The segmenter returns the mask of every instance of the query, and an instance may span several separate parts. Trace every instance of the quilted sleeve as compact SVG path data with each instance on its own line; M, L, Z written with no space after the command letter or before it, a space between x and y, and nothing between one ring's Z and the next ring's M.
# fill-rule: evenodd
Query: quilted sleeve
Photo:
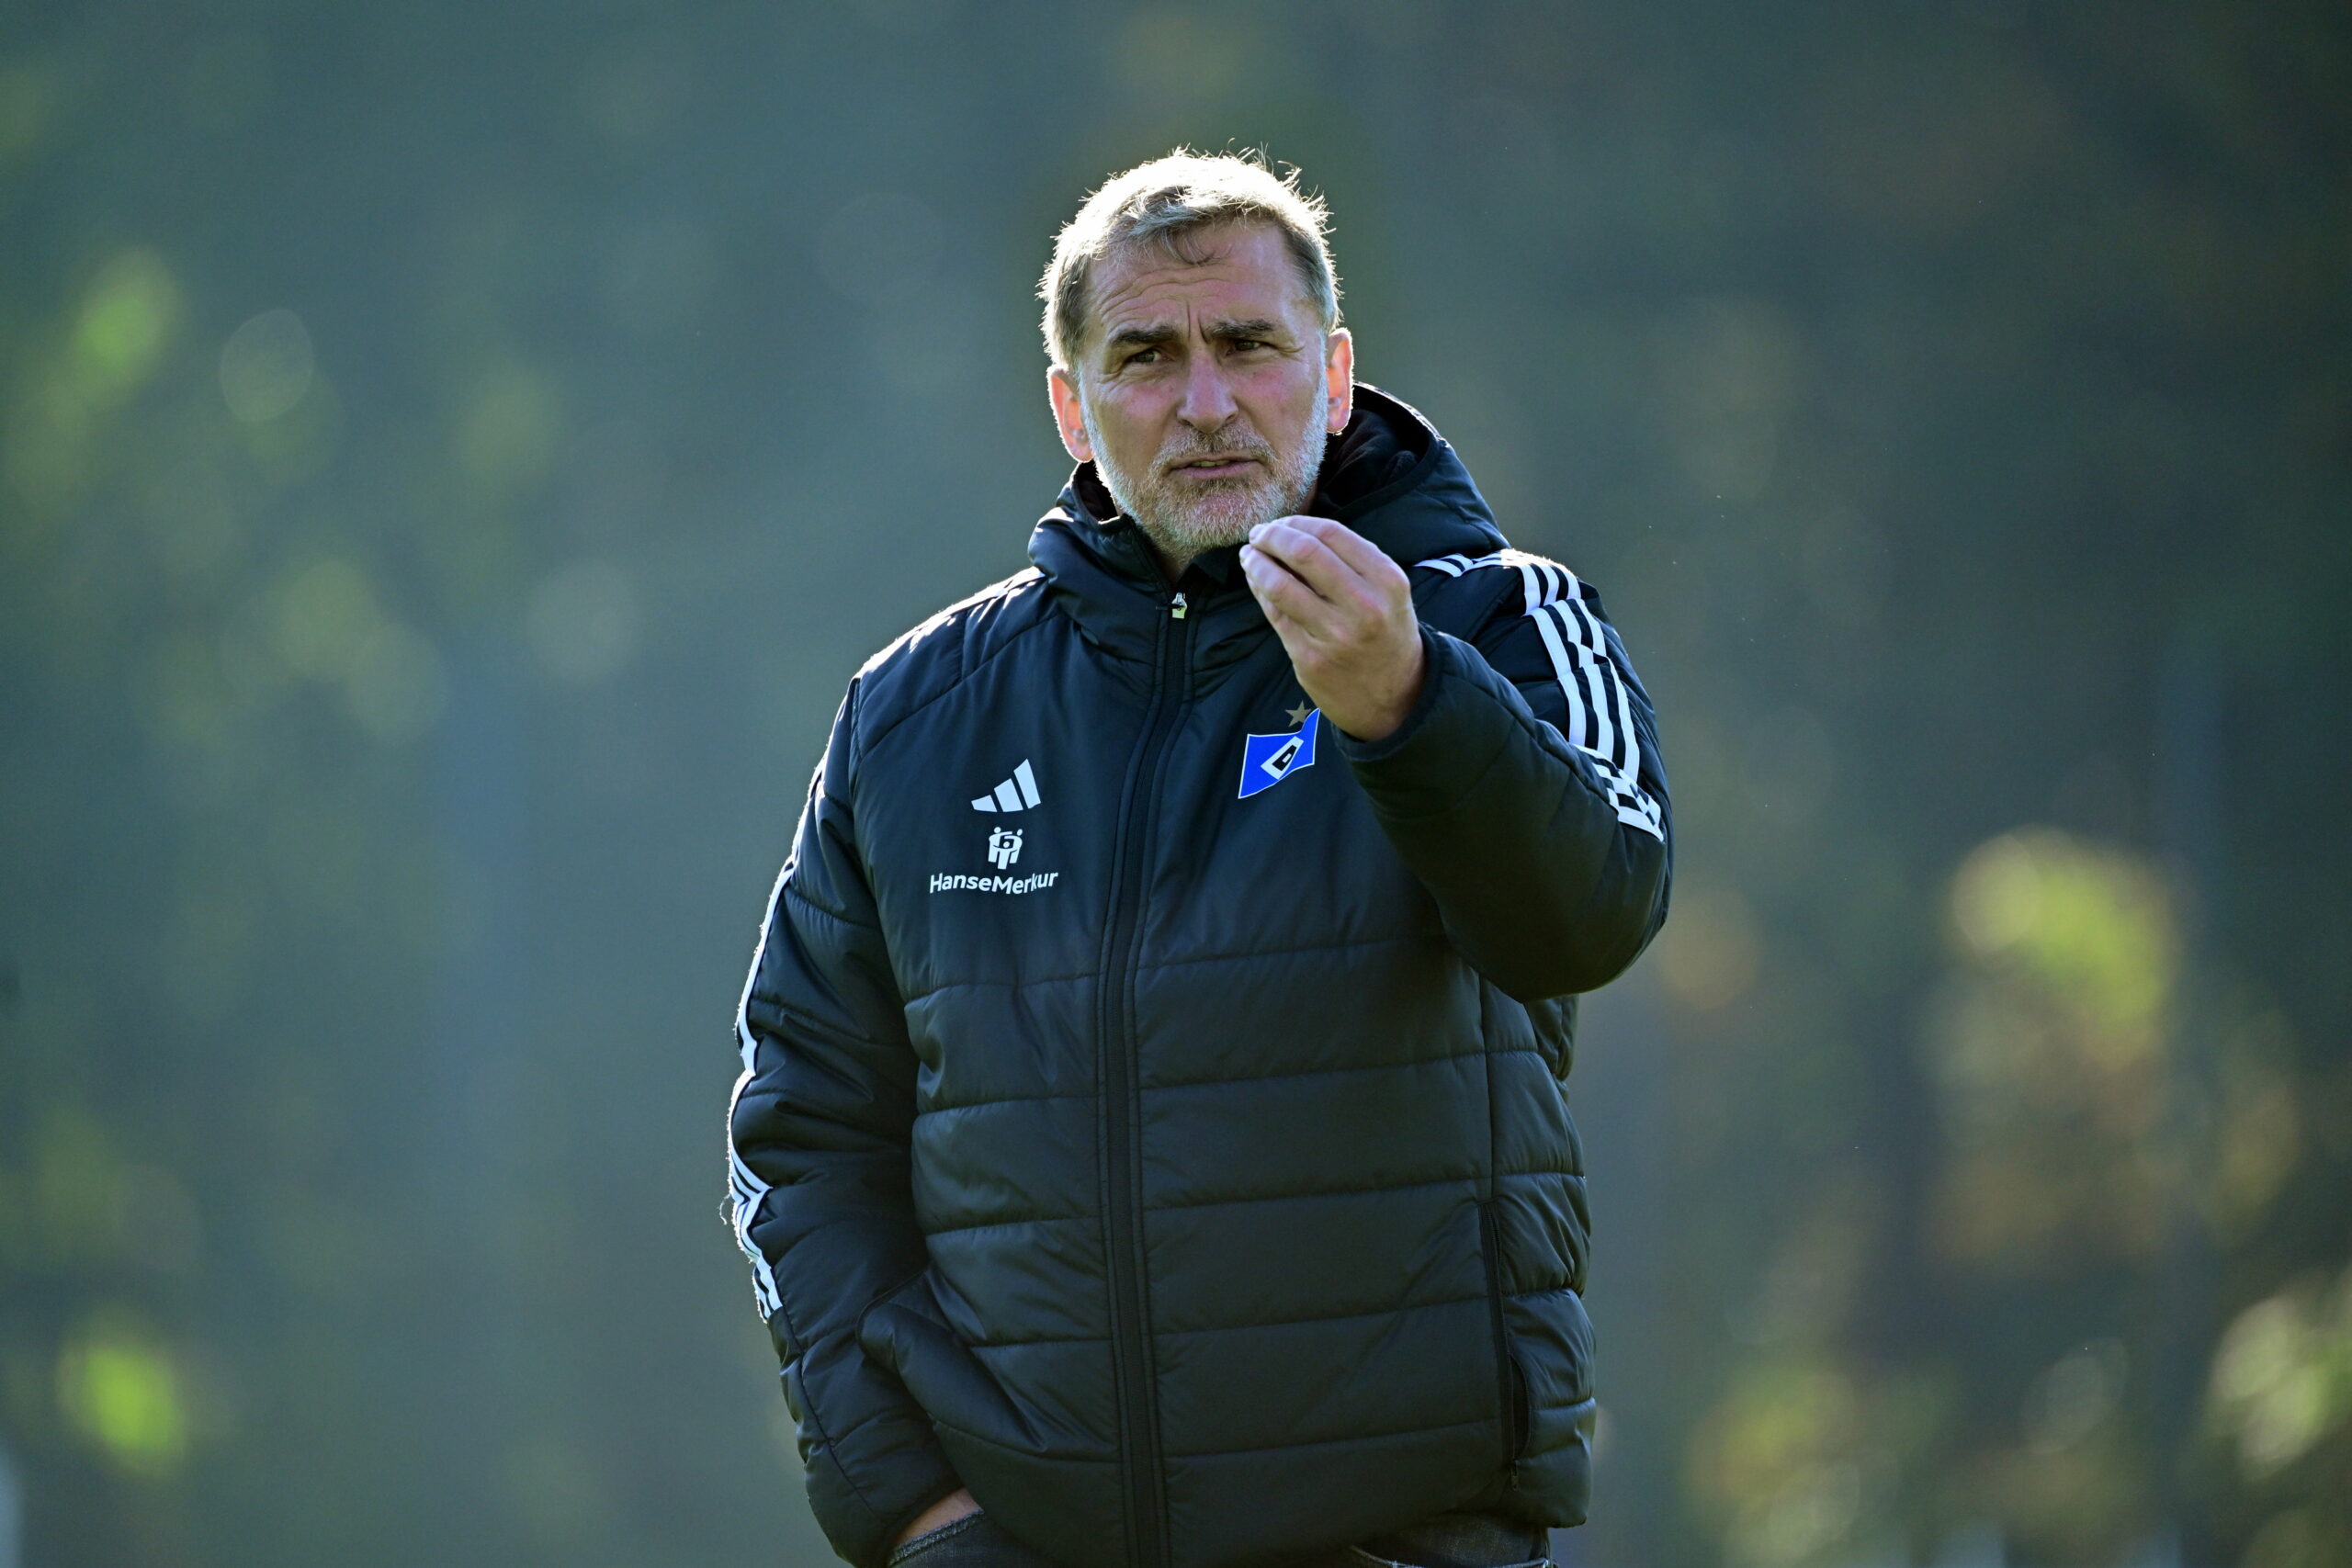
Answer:
M926 1416L892 1372L863 1353L855 1330L866 1308L923 1268L927 1252L910 1204L910 1147L917 1072L882 936L852 832L857 688L851 688L770 903L737 1020L742 1066L728 1119L733 1227L753 1270L755 1294L781 1361L813 1512L839 1554L861 1567L883 1563L899 1534L923 1508L959 1487Z
M1521 1001L1595 989L1629 967L1665 919L1671 877L1671 816L1652 706L1594 592L1562 566L1510 550L1475 562L1457 557L1426 564L1441 578L1470 576L1488 592L1474 596L1460 583L1445 595L1450 604L1472 604L1459 636L1423 620L1427 676L1413 713L1396 732L1374 744L1339 738L1391 841L1435 898L1455 945L1490 981Z

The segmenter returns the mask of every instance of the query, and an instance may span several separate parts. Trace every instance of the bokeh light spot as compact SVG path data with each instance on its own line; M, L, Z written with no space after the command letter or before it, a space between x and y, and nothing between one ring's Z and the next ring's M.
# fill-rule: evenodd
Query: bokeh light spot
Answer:
M2303 1456L2352 1416L2352 1269L2327 1287L2308 1279L2243 1311L2224 1332L2212 1368L2211 1390L2214 1420L2235 1441L2244 1472L2256 1481L2271 1475Z
M70 362L73 390L86 406L99 409L122 400L145 383L156 370L182 310L179 290L168 268L154 251L137 247L116 255L96 276L74 324Z
M60 1405L72 1423L124 1470L145 1477L160 1477L176 1470L184 1455L188 1430L181 1379L170 1355L126 1316L109 1313L94 1321L59 1359L58 1388Z
M299 316L291 310L275 309L256 315L241 325L224 345L219 368L222 394L232 414L244 423L264 423L279 418L293 409L310 389L316 367L311 334Z
M2154 1023L2170 987L2176 955L2175 932L2167 891L2157 874L2132 855L2093 848L2052 829L2038 829L1998 837L1973 852L1954 878L1951 908L1961 940L1978 958L2016 960L2092 1013L2107 1047L2132 1054L2153 1046Z
M2109 1337L2069 1352L2044 1372L2030 1389L2020 1416L2027 1447L2030 1452L2048 1456L2080 1445L2115 1409L2124 1390L2129 1362L2121 1342Z

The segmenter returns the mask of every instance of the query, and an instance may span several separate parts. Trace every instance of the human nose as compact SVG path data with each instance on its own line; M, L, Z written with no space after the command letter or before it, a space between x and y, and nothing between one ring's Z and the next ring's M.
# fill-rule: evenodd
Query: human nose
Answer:
M1182 398L1177 412L1179 418L1200 432L1210 433L1221 428L1238 410L1221 366L1214 355L1194 355L1188 361Z

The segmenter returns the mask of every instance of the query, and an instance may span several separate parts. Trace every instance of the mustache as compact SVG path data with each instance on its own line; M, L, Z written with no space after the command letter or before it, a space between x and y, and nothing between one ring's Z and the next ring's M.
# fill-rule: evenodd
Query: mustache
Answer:
M1157 467L1163 475L1182 465L1204 459L1230 460L1243 458L1259 460L1272 467L1272 452L1261 440L1246 436L1236 438L1200 438L1196 436L1182 445L1164 448L1159 457Z

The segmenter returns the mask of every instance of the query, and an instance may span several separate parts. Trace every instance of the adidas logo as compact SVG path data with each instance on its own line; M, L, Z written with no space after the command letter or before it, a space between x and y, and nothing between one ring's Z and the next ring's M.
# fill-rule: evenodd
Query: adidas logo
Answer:
M1030 761L1024 759L1014 770L1012 777L999 784L991 794L971 800L972 809L981 812L1016 812L1037 807L1042 802Z

